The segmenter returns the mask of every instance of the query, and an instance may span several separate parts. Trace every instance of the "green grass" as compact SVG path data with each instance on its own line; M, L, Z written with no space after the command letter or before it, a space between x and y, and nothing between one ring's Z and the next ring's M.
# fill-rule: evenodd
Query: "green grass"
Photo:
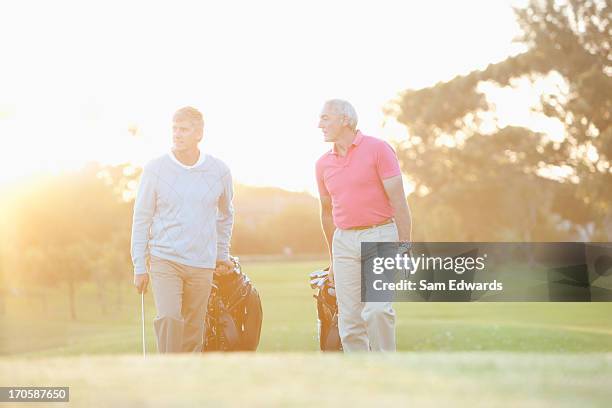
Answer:
M18 358L0 358L0 382L4 385L70 386L70 406L97 407L148 407L239 406L243 407L298 406L309 407L346 406L359 407L398 406L542 407L608 406L612 398L612 354L559 354L480 352L432 353L414 353L345 355L310 353L280 353L181 355L152 355L145 360L140 356L79 356L40 359Z
M420 303L396 303L398 349L404 351L522 351L545 352L612 352L612 303ZM49 356L132 353L140 351L140 298L128 284L121 288L122 305L117 302L117 288L110 286L104 291L108 310L106 314L102 314L96 286L89 284L79 288L77 302L77 322L69 319L67 296L62 289L50 289L46 291L46 304L35 298L9 297L6 315L0 318L0 355ZM320 267L325 262L244 262L242 266L254 282L262 297L264 315L260 351L317 351L315 305L307 277L309 272ZM147 328L148 350L155 350L152 322L156 312L150 292L147 296ZM130 276L126 274L126 283L130 282Z
M140 355L140 298L128 284L131 277L126 274L126 286L103 290L108 312L102 313L98 289L94 284L83 285L78 292L76 321L70 321L66 292L60 289L44 289L44 297L10 297L0 323L0 385L71 386L71 406L101 407L284 406L388 406L392 404L428 406L603 406L608 406L612 398L612 303L396 303L398 353L349 355L317 353L315 306L307 275L325 262L298 262L244 262L243 266L261 293L264 311L264 321L259 352L246 354L156 355L152 324L155 312L151 294L147 295L147 335L149 355L145 360Z

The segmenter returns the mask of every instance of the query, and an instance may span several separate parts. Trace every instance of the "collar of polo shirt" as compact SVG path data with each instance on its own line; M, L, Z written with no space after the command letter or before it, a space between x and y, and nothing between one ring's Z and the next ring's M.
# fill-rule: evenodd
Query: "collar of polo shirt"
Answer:
M356 146L360 144L363 138L363 135L359 129L358 131L357 129L355 138L354 138L352 143L351 146ZM335 142L332 147L332 153L336 155L338 154L336 147L336 146Z

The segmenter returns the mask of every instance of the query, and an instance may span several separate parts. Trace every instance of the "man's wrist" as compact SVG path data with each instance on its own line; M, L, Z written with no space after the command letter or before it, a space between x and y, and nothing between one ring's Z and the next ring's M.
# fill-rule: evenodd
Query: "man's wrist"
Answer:
M229 250L218 248L217 251L217 256L216 260L219 261L229 261L230 257L230 255Z
M402 254L407 253L412 249L412 243L409 241L399 241L398 249L398 253Z

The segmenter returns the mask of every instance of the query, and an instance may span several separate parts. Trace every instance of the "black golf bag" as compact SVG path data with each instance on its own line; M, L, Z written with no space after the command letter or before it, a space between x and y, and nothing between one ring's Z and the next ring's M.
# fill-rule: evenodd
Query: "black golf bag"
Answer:
M316 300L318 324L318 332L320 351L342 351L342 347L338 327L338 310L334 285L329 282L328 275L329 267L321 271L315 271L310 274L310 282L311 288L315 289L315 293L313 296Z
M238 257L229 257L234 265L234 270L225 275L215 275L209 301L206 319L206 328L203 351L255 351L259 343L261 331L263 314L260 297L250 279L242 272Z

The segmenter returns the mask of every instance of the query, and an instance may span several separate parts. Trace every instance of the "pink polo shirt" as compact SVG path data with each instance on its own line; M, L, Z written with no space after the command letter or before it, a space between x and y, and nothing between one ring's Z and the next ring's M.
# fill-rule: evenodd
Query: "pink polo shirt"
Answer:
M395 152L389 144L382 140L369 136L363 135L359 130L346 155L342 157L335 151L335 147L320 157L316 164L316 174L319 192L320 196L331 196L332 202L332 213L335 226L341 229L379 224L394 215L394 211L386 194L382 181L401 174L400 168Z

